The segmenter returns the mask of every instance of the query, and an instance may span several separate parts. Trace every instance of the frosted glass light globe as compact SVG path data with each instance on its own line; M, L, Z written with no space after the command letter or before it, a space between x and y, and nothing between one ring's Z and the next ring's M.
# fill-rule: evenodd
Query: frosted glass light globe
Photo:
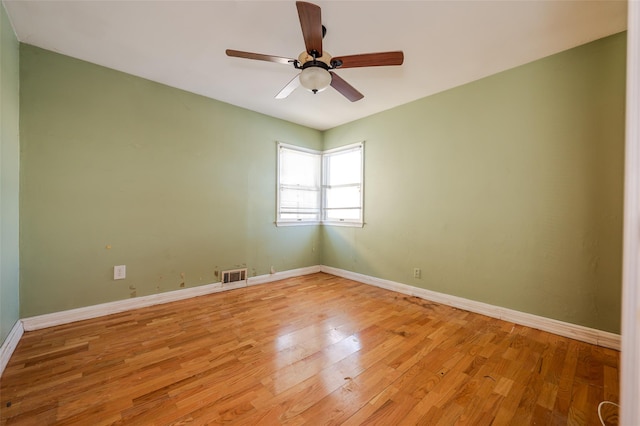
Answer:
M332 79L331 75L328 71L323 68L316 66L312 66L307 68L303 69L299 77L301 85L307 89L315 93L325 90L330 84Z

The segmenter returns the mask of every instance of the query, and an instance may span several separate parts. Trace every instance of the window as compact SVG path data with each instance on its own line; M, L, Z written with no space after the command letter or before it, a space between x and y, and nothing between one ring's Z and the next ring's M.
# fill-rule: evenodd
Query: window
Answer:
M278 213L277 222L282 224L289 223L319 223L321 216L321 153L319 152L283 144L278 144Z
M323 152L323 221L328 223L341 224L362 225L363 221L362 209L363 193L362 189L363 175L363 144L361 143Z
M363 158L364 144L360 143L322 152L302 148L278 142L278 155L277 226L322 223L347 226L363 226Z

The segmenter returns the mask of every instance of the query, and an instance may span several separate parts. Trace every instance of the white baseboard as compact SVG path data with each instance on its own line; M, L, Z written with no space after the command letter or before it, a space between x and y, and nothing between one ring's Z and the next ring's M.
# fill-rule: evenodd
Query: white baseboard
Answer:
M145 307L166 303L239 288L267 283L287 278L315 273L320 271L320 266L313 266L254 277L249 277L246 282L242 281L228 284L216 283L162 293L106 303L21 319L25 331L31 331L112 314Z
M320 272L322 266L316 265L317 266L312 266L285 271L253 277L248 277L248 285L255 285L262 284L299 276L307 275L315 273Z
M513 310L467 299L428 290L396 282L323 265L318 265L247 278L246 282L227 284L216 283L185 289L96 305L22 319L18 337L11 340L12 332L2 346L2 358L4 362L5 346L15 340L15 344L8 354L7 362L23 331L30 331L140 308L243 287L264 284L288 278L322 272L342 277L370 285L477 313L549 332L588 343L618 350L622 347L620 335Z
M323 272L393 291L473 312L526 326L592 344L621 351L621 336L616 334L556 320L514 310L428 290L396 282L369 276L329 266L321 266L319 270Z
M22 336L24 332L23 324L19 319L14 325L0 348L0 376L3 374L4 370L8 363Z

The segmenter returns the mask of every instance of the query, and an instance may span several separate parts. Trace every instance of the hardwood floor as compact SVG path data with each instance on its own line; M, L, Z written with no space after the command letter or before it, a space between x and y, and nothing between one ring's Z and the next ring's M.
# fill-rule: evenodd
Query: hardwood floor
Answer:
M387 425L440 424L501 425L552 424L599 425L597 406L603 399L618 403L619 352L320 273L269 284L225 292L26 333L7 366L0 386L1 424L161 425L176 424L372 424ZM618 414L608 406L606 415L614 424Z

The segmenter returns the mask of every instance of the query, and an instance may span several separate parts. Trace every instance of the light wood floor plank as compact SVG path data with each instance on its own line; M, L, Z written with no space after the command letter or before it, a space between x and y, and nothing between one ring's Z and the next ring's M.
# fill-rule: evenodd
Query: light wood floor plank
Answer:
M601 400L619 401L619 353L525 327L321 273L258 286L209 295L25 333L4 372L0 385L0 425L121 425L278 424L412 425L453 424L487 425L564 424L598 425L597 407ZM606 416L613 425L617 419L616 406L608 405Z

